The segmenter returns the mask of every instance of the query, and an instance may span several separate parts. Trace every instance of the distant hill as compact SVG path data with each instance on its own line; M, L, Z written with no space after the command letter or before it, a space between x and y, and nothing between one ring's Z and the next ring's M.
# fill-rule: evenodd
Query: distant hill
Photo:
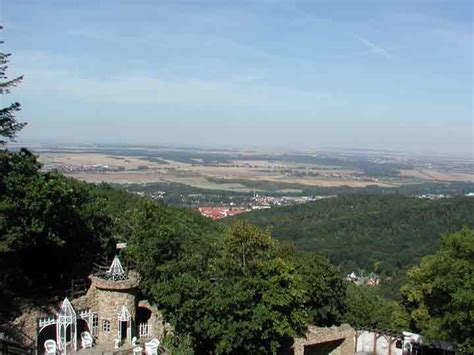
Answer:
M474 198L460 197L437 200L428 200L398 195L346 195L300 205L251 212L234 218L245 219L262 227L271 226L273 235L279 239L294 242L300 251L316 251L328 256L332 261L340 266L344 272L361 269L368 271L375 271L386 277L398 279L403 278L404 271L409 267L419 262L422 256L433 253L438 249L440 235L456 231L465 226L474 227Z

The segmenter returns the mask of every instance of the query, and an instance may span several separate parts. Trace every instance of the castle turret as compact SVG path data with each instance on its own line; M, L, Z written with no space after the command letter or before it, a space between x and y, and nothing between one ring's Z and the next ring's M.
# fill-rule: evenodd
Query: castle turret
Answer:
M109 269L105 272L96 274L91 276L91 288L95 288L95 307L99 315L98 324L97 341L105 343L113 343L116 338L121 340L130 342L133 335L136 310L136 293L140 280L138 273L124 270L118 257L116 255Z

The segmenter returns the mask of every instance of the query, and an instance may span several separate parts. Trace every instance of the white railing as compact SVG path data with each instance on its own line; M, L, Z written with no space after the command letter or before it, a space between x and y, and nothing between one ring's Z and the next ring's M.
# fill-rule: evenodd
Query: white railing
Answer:
M50 317L44 317L39 319L38 324L40 329L41 329L49 325L56 324L56 317L52 316L48 316Z
M78 318L88 321L89 321L90 318L92 314L90 309L83 309L85 310L80 310L78 313Z
M143 337L151 337L152 335L152 327L151 323L140 323L139 326L139 334L140 338Z

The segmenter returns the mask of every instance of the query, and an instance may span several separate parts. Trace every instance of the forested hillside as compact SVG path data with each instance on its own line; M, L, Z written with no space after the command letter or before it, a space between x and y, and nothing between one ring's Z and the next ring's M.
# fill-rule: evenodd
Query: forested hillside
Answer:
M383 276L389 276L399 280L405 269L418 263L421 257L432 253L438 249L441 234L454 232L465 226L474 227L474 199L466 197L436 200L426 200L397 195L362 195L347 195L300 205L253 212L238 216L262 227L271 226L274 236L282 240L294 242L299 251L316 251L326 255L346 272L362 269L379 273Z
M0 150L0 270L0 314L4 316L17 311L22 299L40 302L51 295L64 295L65 290L70 287L72 279L84 279L92 270L93 264L101 261L105 257L114 256L116 242L127 241L132 233L137 233L150 226L135 226L133 231L129 230L138 210L146 210L147 200L107 185L93 185L52 173L41 173L37 157L25 150L15 153ZM154 203L155 209L154 224L170 230L175 234L180 235L182 239L204 234L219 227L193 211ZM177 252L179 248L176 241L173 247Z

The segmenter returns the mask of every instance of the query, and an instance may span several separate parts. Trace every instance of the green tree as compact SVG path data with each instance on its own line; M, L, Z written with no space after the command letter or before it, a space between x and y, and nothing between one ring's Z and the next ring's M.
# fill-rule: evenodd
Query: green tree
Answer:
M340 274L338 268L331 264L327 258L315 253L305 253L295 257L298 272L302 279L308 298L306 305L310 315L310 323L320 326L328 326L335 325L340 323L345 312L345 303L346 285Z
M346 313L344 316L344 321L350 324L357 329L361 329L385 331L400 331L406 329L408 324L406 318L400 307L396 302L388 300L382 297L374 287L362 285L357 285L349 282L347 286L346 303Z
M428 338L452 341L456 342L462 350L474 353L474 230L465 228L459 232L443 236L441 242L441 248L437 253L431 256L424 257L420 265L411 269L408 273L408 282L402 287L403 304L410 317L411 323L414 330L419 331Z
M162 219L158 224L155 217L154 226L145 225L146 231L139 230L131 239L130 255L141 255L138 259L147 287L157 304L174 327L178 335L191 337L194 349L198 353L244 353L255 354L276 352L279 347L291 344L293 337L302 334L308 319L305 306L307 298L301 279L291 257L281 257L282 248L275 244L268 231L263 231L245 222L238 222L232 225L223 233L219 230L220 238L215 238L209 230L196 237L190 231L182 230L183 235L175 229L179 219ZM148 220L139 210L136 226Z
M18 122L15 118L15 113L20 110L21 105L17 101L5 107L0 108L0 146L6 143L5 139L12 140L16 137L16 134L27 124ZM9 61L10 53L6 53L0 52L0 95L8 94L12 88L19 84L23 79L23 75L12 79L10 79L6 76L7 64ZM0 26L0 30L2 30L3 26ZM0 41L1 45L4 41Z
M25 148L16 153L0 151L0 270L0 306L7 309L12 297L27 297L39 295L49 288L65 290L71 278L88 276L97 253L104 253L114 245L110 227L111 223L109 216L105 213L106 201L94 195L92 186L59 175L42 173L36 157Z
M126 258L135 262L142 277L141 287L143 292L150 296L151 289L158 282L164 279L169 266L178 267L184 272L191 272L193 267L201 270L201 265L196 264L198 259L202 259L208 254L211 243L217 238L217 234L220 230L219 225L195 212L183 209L168 206L164 204L142 199L139 199L135 205L129 209L125 209L119 213L115 212L114 216L120 216L116 219L115 230L128 244L126 251ZM124 197L119 197L117 201L119 206ZM172 270L170 278L174 277Z
M224 258L231 266L243 272L252 271L252 269L258 267L263 260L267 259L273 255L274 247L275 243L273 241L269 230L262 230L255 226L245 221L236 221L230 225L225 236L224 251Z

